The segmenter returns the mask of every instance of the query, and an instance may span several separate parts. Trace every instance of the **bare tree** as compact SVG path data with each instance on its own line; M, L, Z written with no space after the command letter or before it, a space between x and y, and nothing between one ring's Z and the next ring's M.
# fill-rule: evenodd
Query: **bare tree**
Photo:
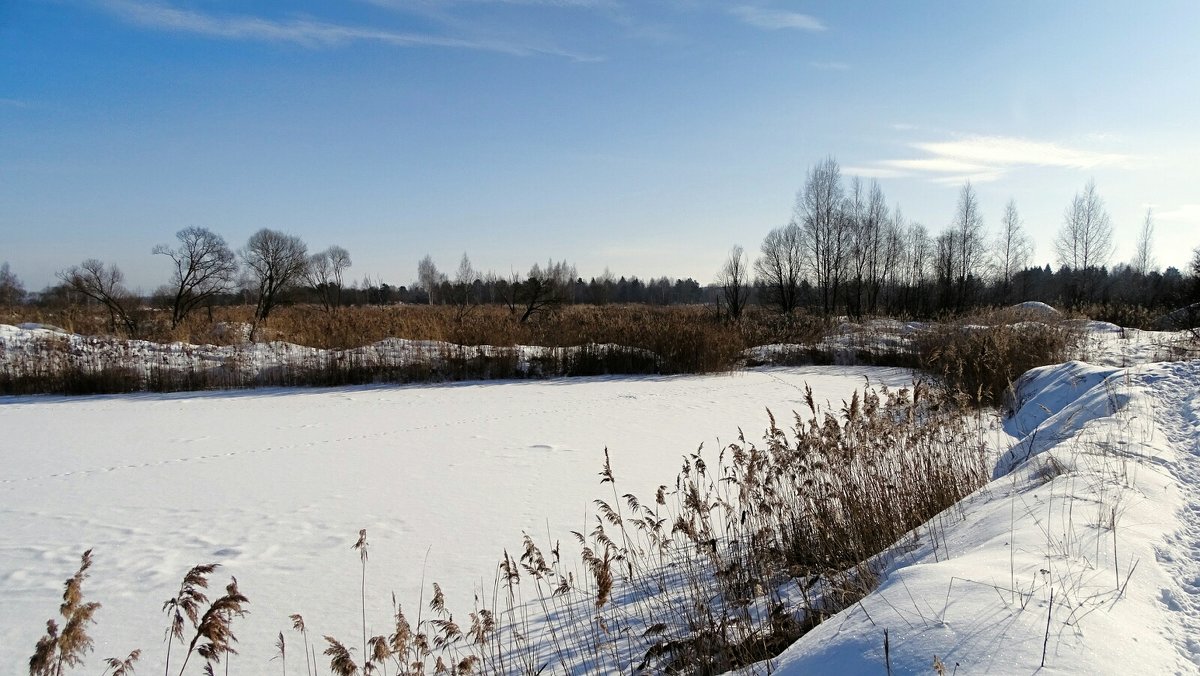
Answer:
M1153 207L1148 207L1145 216L1142 228L1138 236L1134 260L1131 267L1138 273L1143 275L1147 274L1157 265L1153 255L1153 236L1154 232Z
M255 320L266 321L273 309L280 303L282 294L303 278L308 264L307 247L300 237L265 228L252 235L240 253L246 267L249 283L253 285L257 300Z
M855 315L860 314L864 272L866 266L867 250L864 244L866 239L862 231L866 226L867 196L861 177L855 176L850 179L849 187L842 207L846 239L846 303L848 312Z
M123 274L116 265L108 266L96 259L87 259L82 264L57 273L57 277L75 291L103 305L109 313L110 330L115 331L118 321L130 337L136 336L139 322L137 297L123 285Z
M945 301L949 304L954 293L957 271L960 267L958 262L959 248L958 242L959 234L957 230L949 229L939 234L934 243L935 254L934 265L935 276Z
M905 242L905 220L898 203L892 211L892 215L884 224L882 236L882 257L875 274L869 306L870 313L876 313L880 294L885 292L886 311L890 314L894 312L898 289L903 278L906 259Z
M1107 264L1113 253L1112 225L1102 199L1097 192L1094 180L1089 180L1082 193L1077 193L1064 214L1064 223L1054 242L1056 253L1060 264L1074 270L1084 270L1101 267Z
M467 253L464 252L457 270L452 287L453 302L455 307L456 320L462 321L478 301L475 292L474 284L477 278L477 273L473 267Z
M4 262L0 267L0 306L14 306L20 304L24 298L25 294L25 290L20 280L15 274L11 272L8 262Z
M456 286L469 287L474 283L477 275L466 252L464 252L461 259L455 274L455 278L454 282Z
M889 212L884 195L878 181L872 179L862 226L857 232L861 240L860 246L863 250L864 269L860 269L859 279L865 283L867 311L873 313L876 308L879 289L883 273L884 255L884 244L889 216Z
M961 188L952 225L956 249L954 258L955 266L953 272L957 289L957 300L960 305L967 300L969 279L977 277L981 268L984 244L983 221L977 197L971 184L968 180Z
M718 277L718 282L721 288L721 295L725 302L729 316L733 320L738 320L749 298L749 259L740 245L735 245L730 250Z
M799 288L802 277L803 237L800 226L793 222L785 226L773 229L764 239L760 249L762 256L755 262L755 270L769 301L778 307L781 313L789 315L799 304Z
M349 252L343 247L334 245L323 251L310 256L304 274L305 281L318 292L323 307L327 312L341 305L344 273L352 264Z
M993 259L997 278L1003 291L1007 295L1015 274L1027 266L1032 254L1032 243L1024 231L1022 222L1014 199L1010 199L1006 205L1001 221L1001 229L995 241Z
M317 293L324 310L329 313L333 308L332 273L331 264L326 251L322 251L310 256L304 271L304 279L307 285L313 288Z
M343 281L344 273L352 266L352 261L348 250L338 245L332 245L326 250L326 254L330 262L330 266L332 275L332 282L336 291L336 303L340 306L342 299Z
M904 235L906 258L904 271L906 295L906 308L920 312L928 302L926 287L930 274L930 266L934 257L932 241L925 226L918 222L910 224Z
M829 157L809 170L803 190L798 194L794 211L794 221L801 226L803 247L821 296L823 312L827 314L833 311L836 304L847 247L847 230L848 220L843 212L843 189L841 183L840 167L834 158Z
M428 295L428 300L429 304L434 304L436 291L445 277L438 269L431 256L428 254L418 262L417 277L417 283L419 287L425 290Z
M215 296L230 291L237 271L236 256L221 236L201 227L189 227L175 233L179 244L175 249L165 244L157 245L151 252L156 255L164 255L171 259L174 269L170 287L171 325L174 329L195 309L211 302Z

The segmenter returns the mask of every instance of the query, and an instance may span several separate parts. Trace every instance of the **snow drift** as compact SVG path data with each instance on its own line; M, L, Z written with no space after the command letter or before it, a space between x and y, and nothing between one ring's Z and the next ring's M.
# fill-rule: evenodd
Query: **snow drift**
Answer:
M1098 674L1153 673L1195 673L1200 666L1198 558L1200 547L1200 487L1195 444L1200 432L1200 361L1112 369L1075 362L1032 370L1016 388L1021 405L1006 425L1016 443L998 460L993 483L901 542L895 561L884 571L880 586L857 605L828 620L798 641L769 666L780 674L865 673L928 673L938 664L958 673L1030 674L1043 666L1052 672ZM766 665L746 671L766 672Z

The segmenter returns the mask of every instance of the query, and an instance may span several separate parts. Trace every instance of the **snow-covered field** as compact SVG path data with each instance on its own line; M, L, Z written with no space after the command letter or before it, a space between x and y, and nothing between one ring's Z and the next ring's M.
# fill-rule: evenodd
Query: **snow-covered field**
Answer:
M621 491L647 496L674 478L682 456L702 443L714 450L739 433L756 440L767 423L766 407L780 414L802 406L804 382L824 401L838 402L866 380L903 385L912 375L900 369L841 366L757 369L723 376L641 377L112 396L0 398L0 671L20 673L84 548L94 547L95 565L84 592L100 603L92 668L104 657L144 649L139 672L161 669L165 618L160 609L190 565L221 562L216 587L235 574L252 613L234 624L239 640L236 673L270 673L275 633L290 628L289 614L303 613L312 635L332 634L354 645L360 633L358 529L368 530L367 611L371 634L387 631L391 591L410 609L433 581L441 583L460 618L470 609L474 588L489 588L503 549L518 550L522 531L551 542L587 528L592 499L608 494L597 477L607 446ZM1036 369L1020 381L1016 416L1003 423L1010 450L997 456L992 483L896 545L876 591L805 636L777 659L744 670L748 673L885 673L929 673L936 655L949 673L1200 673L1200 394L1200 361L1164 363L1179 336L1091 323L1078 362Z
M0 672L18 674L57 607L64 579L73 574L83 549L94 548L95 564L85 589L88 599L101 602L93 660L144 649L140 672L161 664L166 623L160 604L175 594L183 573L195 563L221 562L216 589L232 574L250 600L250 614L233 625L240 641L234 672L267 671L276 632L290 628L289 613L303 613L312 634L332 634L352 643L361 632L358 554L350 549L361 527L369 531L368 620L376 634L388 629L391 591L408 608L416 608L421 580L441 583L460 618L471 608L473 588L490 585L503 549L519 549L522 531L566 541L570 529L587 530L592 498L605 496L597 476L607 446L621 490L650 497L659 484L672 482L684 453L734 440L740 427L753 439L767 426L766 407L782 415L802 406L803 384L810 383L818 399L838 403L866 380L895 386L911 381L906 370L857 367L812 367L758 370L722 376L593 378L540 381L109 396L1 398L0 411Z

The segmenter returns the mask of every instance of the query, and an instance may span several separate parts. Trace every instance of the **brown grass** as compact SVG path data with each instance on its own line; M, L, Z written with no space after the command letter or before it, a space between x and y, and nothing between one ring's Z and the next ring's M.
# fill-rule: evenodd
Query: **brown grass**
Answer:
M819 410L808 391L808 410L786 431L772 422L760 446L742 439L722 450L712 465L701 451L689 454L672 487L664 484L648 502L617 490L618 478L607 458L600 473L601 485L612 487L612 498L597 500L593 530L574 533L578 556L565 555L559 543L543 548L526 535L516 557L504 552L488 605L479 604L485 590L476 590L477 604L465 629L452 622L441 588L435 583L429 616L411 620L396 606L394 633L371 639L373 665L389 664L396 674L444 673L721 673L773 656L824 619L856 602L876 584L876 576L899 552L895 545L987 481L988 473L976 423L961 415L961 402L918 387L908 391L864 390L836 411ZM941 548L934 525L926 547Z
M46 622L46 635L39 640L29 661L30 676L61 676L65 670L82 664L84 655L92 651L94 643L88 632L88 626L95 623L94 614L102 607L98 602L84 602L83 583L87 578L92 562L91 549L82 553L80 566L75 574L66 580L59 612L64 621L61 631L57 622L52 619Z
M0 355L0 394L64 393L83 394L303 385L326 386L369 383L617 374L664 374L724 372L738 367L747 342L766 333L772 323L780 324L781 335L793 332L795 327L766 316L760 326L747 320L737 324L722 323L703 307L591 306L560 307L521 324L502 307L484 306L462 316L446 306L406 306L349 308L331 314L312 307L287 307L272 316L271 323L257 332L260 340L280 341L321 349L306 361L252 373L231 362L230 367L174 367L159 359L145 364L132 356L136 348L123 339L86 335L100 326L82 326L79 321L58 322L60 327L85 334L74 346L64 334L49 335L30 355ZM221 308L210 323L202 314L190 318L175 331L159 335L156 339L215 344L242 344L249 308ZM378 351L353 351L389 338L438 342L427 359L394 358ZM542 354L527 360L517 351L518 344L544 347ZM26 319L52 324L70 317L39 316Z
M1000 405L1006 400L1016 379L1028 369L1067 361L1083 337L1078 324L1071 320L1031 314L1012 309L1007 309L974 316L953 322L932 325L916 337L916 347L919 366L940 378L945 387L964 394L973 405Z

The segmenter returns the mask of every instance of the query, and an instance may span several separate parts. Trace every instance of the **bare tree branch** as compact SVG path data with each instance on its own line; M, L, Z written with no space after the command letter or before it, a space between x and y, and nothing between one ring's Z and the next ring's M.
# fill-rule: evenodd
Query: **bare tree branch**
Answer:
M172 329L178 326L191 311L209 302L216 296L231 290L237 270L236 256L221 236L201 227L189 227L175 233L180 245L174 249L163 243L153 248L153 254L166 256L171 259L174 267L171 288Z
M281 294L303 277L308 264L307 247L299 237L264 228L252 235L241 252L250 281L254 286L257 298L255 318L264 322L281 300Z

